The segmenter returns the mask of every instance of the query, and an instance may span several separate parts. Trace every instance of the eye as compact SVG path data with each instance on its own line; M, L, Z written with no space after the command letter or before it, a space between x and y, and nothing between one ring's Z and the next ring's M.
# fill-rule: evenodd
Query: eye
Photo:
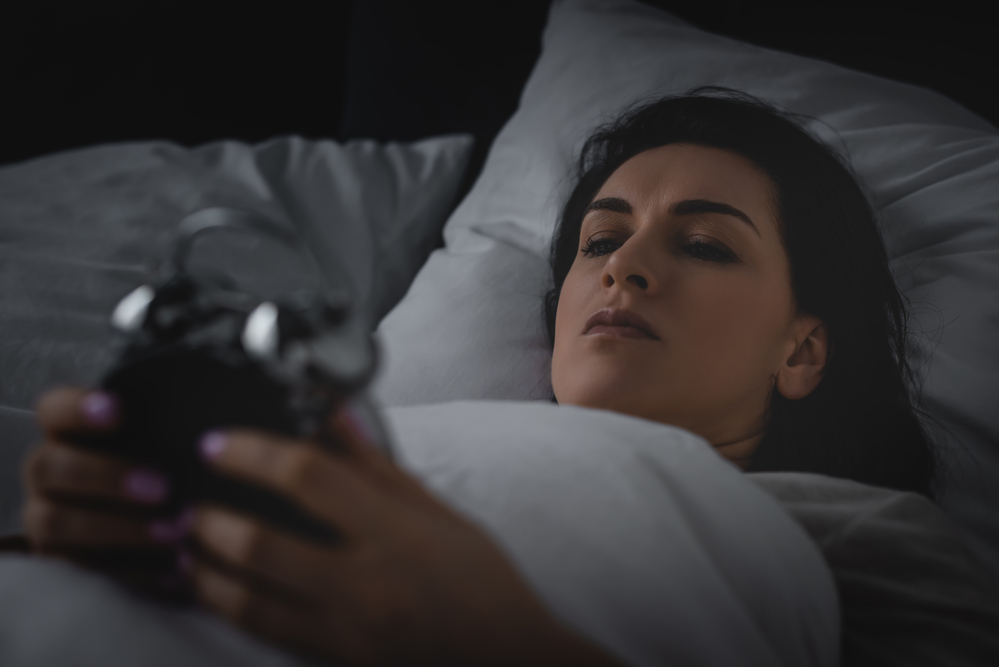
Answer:
M697 259L722 263L731 263L737 261L736 256L727 248L720 244L694 239L683 245L682 250L691 256Z
M608 254L620 247L620 244L608 238L597 238L599 239L590 238L581 250L584 255L591 256L600 256Z

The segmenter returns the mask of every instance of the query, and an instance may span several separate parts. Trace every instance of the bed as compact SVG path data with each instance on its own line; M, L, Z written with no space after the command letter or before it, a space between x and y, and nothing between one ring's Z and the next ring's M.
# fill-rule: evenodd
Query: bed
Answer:
M568 624L631 664L839 664L986 664L997 655L999 555L999 364L994 343L999 314L999 134L992 125L938 93L704 33L675 17L632 0L568 0L552 4L540 57L522 93L518 110L495 138L476 183L447 219L472 149L468 136L437 137L407 144L313 141L288 136L257 145L224 141L191 150L162 142L99 146L0 169L3 313L0 322L0 509L8 532L18 531L17 463L36 436L30 413L33 396L53 382L92 383L109 361L106 314L161 253L179 217L207 206L231 206L259 212L293 226L341 273L379 341L385 359L372 390L397 441L401 463L494 535L542 597ZM569 184L573 155L593 126L637 99L706 84L729 85L813 118L812 129L849 157L877 203L895 276L914 306L923 344L911 354L924 379L924 406L948 429L939 435L941 517L928 501L808 474L742 475L714 455L704 441L682 430L614 414L550 405L549 354L540 308L548 277L547 248L558 204ZM0 569L0 656L5 664L52 664L72 652L76 664L139 664L294 664L294 659L200 614L153 608L78 570L32 559L6 557ZM908 554L933 565L902 573L891 558ZM931 529L905 532L915 516ZM433 250L442 224L445 246Z

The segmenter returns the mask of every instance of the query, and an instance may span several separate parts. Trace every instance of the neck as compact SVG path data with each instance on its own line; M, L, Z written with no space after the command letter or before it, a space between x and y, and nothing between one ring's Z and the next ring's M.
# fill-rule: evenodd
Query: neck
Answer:
M763 432L761 431L744 439L730 442L718 443L712 443L717 453L743 470L748 466L756 449L763 438Z

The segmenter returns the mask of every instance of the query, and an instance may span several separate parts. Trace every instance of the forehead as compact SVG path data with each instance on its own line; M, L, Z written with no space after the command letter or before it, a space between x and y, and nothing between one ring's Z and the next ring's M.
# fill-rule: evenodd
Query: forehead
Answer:
M704 199L728 204L744 211L756 220L758 216L765 219L772 218L773 185L768 175L747 158L727 150L688 144L671 144L642 152L626 161L605 182L594 199L613 196L625 198L634 208L650 210L667 209L673 202L685 199Z

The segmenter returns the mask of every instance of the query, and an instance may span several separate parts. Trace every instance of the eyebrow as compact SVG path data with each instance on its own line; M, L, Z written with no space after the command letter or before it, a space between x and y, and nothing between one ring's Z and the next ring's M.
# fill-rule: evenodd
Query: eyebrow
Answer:
M708 213L718 213L733 216L748 224L759 237L759 230L748 215L738 209L723 203L700 199L691 199L674 203L670 208L670 214L677 216L684 216ZM583 215L596 210L607 210L624 214L632 214L632 208L630 203L620 197L610 197L597 200L588 205Z

